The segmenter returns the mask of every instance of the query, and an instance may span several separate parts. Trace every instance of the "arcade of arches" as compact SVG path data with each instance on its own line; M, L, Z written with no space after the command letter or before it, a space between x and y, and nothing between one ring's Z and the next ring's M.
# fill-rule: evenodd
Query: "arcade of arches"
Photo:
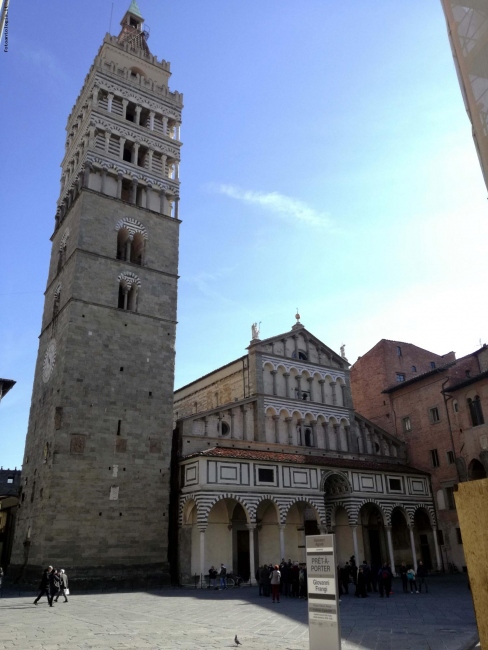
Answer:
M180 574L206 576L210 566L219 567L221 563L245 580L254 580L255 569L262 564L275 563L284 558L300 562L305 561L305 536L323 533L329 529L336 534L337 556L340 563L348 561L353 554L359 562L364 559L378 566L387 561L396 569L403 562L413 565L416 570L419 559L430 569L439 568L441 561L431 514L426 508L418 507L408 512L400 506L393 507L388 515L381 505L373 502L365 502L355 515L343 505L338 505L332 510L331 527L320 521L320 514L313 503L297 498L284 513L274 499L263 496L253 511L243 501L233 497L221 497L205 512L192 497L186 500L182 512L182 525L180 529Z

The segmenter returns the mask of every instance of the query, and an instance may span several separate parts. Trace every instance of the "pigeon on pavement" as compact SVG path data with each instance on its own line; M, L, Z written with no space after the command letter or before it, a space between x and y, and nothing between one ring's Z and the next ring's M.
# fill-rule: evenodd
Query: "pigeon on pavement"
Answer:
M239 642L238 638L236 633L234 640L234 641L236 645L237 646L242 645L240 641Z

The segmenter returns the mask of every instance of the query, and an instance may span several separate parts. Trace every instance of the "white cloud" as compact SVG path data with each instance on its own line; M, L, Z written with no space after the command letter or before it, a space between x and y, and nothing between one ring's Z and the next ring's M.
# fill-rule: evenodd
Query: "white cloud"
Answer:
M257 205L281 218L291 221L304 223L308 225L322 228L325 227L330 230L335 230L333 223L328 214L317 210L301 200L275 192L260 192L249 190L244 190L234 185L222 184L208 186L210 190L248 204Z

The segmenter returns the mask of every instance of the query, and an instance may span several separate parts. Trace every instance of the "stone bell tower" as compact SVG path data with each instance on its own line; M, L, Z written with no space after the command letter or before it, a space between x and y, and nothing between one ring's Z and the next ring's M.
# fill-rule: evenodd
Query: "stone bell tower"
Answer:
M68 120L65 157L62 162L61 189L56 215L22 476L23 487L10 573L27 579L48 564L63 567L74 578L85 579L87 584L107 577L163 580L167 577L168 517L175 345L179 222L178 218L180 142L182 94L169 91L170 64L150 53L147 32L137 2L133 0L122 20L119 37L106 35Z

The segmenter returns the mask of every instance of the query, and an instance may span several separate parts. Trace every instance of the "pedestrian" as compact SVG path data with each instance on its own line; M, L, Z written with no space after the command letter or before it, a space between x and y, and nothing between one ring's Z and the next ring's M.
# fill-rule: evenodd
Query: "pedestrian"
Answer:
M59 592L60 586L60 582L59 571L54 567L49 575L49 581L51 600L51 606L53 601Z
M356 586L355 595L357 597L365 598L368 597L366 590L366 583L363 566L361 565L358 570L357 582Z
M260 569L260 593L265 597L269 596L268 589L268 575L269 573L267 565L263 565Z
M216 568L215 570L213 564L209 570L209 589L213 588L214 590L218 588L216 583L218 574Z
M378 578L379 586L380 597L383 597L383 593L385 592L388 599L391 591L391 586L392 576L391 571L387 563L384 563L378 574Z
M418 565L417 572L417 576L419 580L419 592L422 593L422 585L426 586L425 587L425 592L428 593L428 587L426 579L428 575L428 571L422 561L420 561Z
M64 602L68 602L67 594L69 596L68 579L67 575L64 570L65 569L61 569L59 573L59 583L60 581L59 591L54 601L57 602L59 598L59 596L64 595Z
M34 602L36 606L38 602L43 595L46 595L49 605L53 607L52 603L50 587L50 575L54 567L50 566L46 569L45 569L42 575L39 587L39 593L37 597Z
M405 563L404 562L401 564L400 571L400 575L402 582L403 593L408 593L408 589L407 582L408 584L407 575L407 568Z
M287 562L284 560L280 566L281 577L281 581L280 590L283 596L287 598L289 595L289 567Z
M414 569L410 567L407 572L407 577L408 583L410 586L410 593L414 593L414 589L415 589L415 593L419 593L417 587L416 581L415 579L416 575Z
M364 578L367 592L370 593L373 591L372 582L372 576L371 567L367 564L366 560L363 560L362 569L363 567Z
M275 603L275 599L278 604L280 601L280 591L281 573L278 565L275 565L273 570L271 574L271 578L272 602Z
M299 569L298 562L295 561L291 568L291 593L292 597L299 597Z
M299 598L308 599L307 578L307 571L306 564L302 564L299 573Z
M351 575L354 584L356 585L357 579L358 568L357 567L355 557L353 554L350 559Z
M222 589L226 589L226 584L227 570L224 564L222 562L221 564L219 573L220 581L220 588Z
M342 567L339 565L337 565L337 571L336 575L337 585L337 590L340 598L343 595L344 593L342 582L342 577L343 579L342 572Z
M351 569L349 563L350 562L346 562L343 568L342 574L343 576L343 586L345 594L348 595L349 593L349 588Z

